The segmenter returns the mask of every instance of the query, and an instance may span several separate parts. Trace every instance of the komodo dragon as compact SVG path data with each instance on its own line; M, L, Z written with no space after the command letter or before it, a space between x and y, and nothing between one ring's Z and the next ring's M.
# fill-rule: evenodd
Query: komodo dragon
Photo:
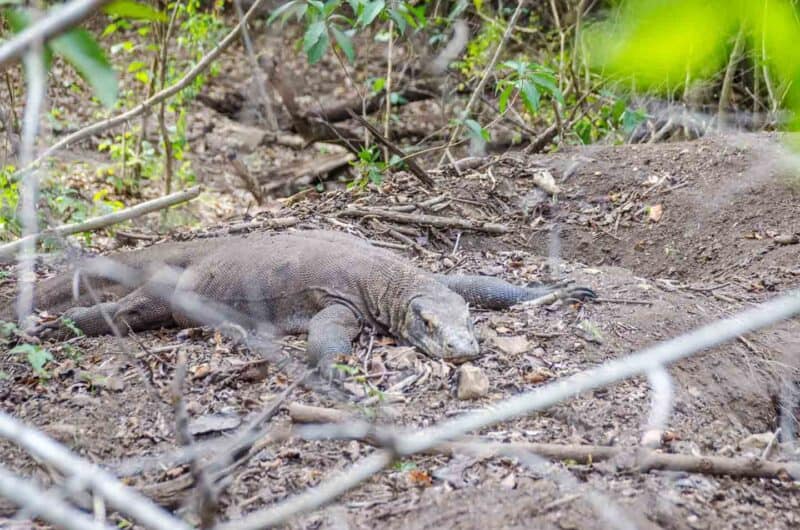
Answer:
M352 352L352 344L365 323L415 346L429 355L460 363L480 354L467 304L498 310L554 292L558 286L519 287L493 277L434 274L422 271L392 252L376 247L356 237L333 231L305 231L276 234L261 233L161 244L135 251L108 256L140 274L143 284L133 289L85 271L95 257L78 265L79 275L74 270L43 281L36 287L35 308L63 314L87 335L112 334L108 315L121 333L171 326L192 327L210 322L198 322L169 302L178 293L191 293L235 310L213 324L231 320L245 328L268 322L283 333L308 333L307 354L310 364L317 364L329 378L335 356ZM58 320L31 329L34 335L64 337L66 328ZM173 284L159 283L154 271L164 265L180 270ZM563 290L566 296L579 299L591 298L596 295L588 288L574 287ZM119 298L91 305L99 296ZM78 295L73 299L75 278L80 278ZM86 289L86 278L92 291Z

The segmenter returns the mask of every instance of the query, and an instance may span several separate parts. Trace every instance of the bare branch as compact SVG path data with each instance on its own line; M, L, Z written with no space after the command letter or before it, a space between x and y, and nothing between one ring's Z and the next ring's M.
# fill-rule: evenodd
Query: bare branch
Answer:
M488 222L474 221L468 219L421 214L411 214L370 207L354 207L350 206L338 215L349 217L375 217L405 224L416 224L433 226L441 228L455 228L493 233L506 233L512 230L508 225Z
M65 475L76 479L87 485L105 498L110 505L120 512L138 521L149 528L160 530L189 530L190 526L183 521L172 516L135 491L123 485L112 475L95 465L76 456L62 445L37 430L27 426L8 414L0 411L0 437L10 440Z
M36 486L29 481L16 476L0 465L0 496L5 497L21 508L28 514L42 519L47 522L67 530L113 530L115 527L101 523L90 518L83 512L67 503L57 495L48 492Z
M641 440L641 444L648 447L657 447L661 445L662 433L666 426L671 413L674 395L672 381L671 377L665 368L658 367L648 372L647 376L650 384L652 393L651 410L647 426Z
M523 8L527 2L524 0L519 0L501 40L495 49L492 57L486 66L479 82L472 94L463 112L463 118L465 119L469 117L473 107L481 95L488 80L491 77L501 53L510 38L517 21L522 12ZM454 145L461 131L461 123L459 122L455 127L439 164L440 167L446 158L450 147Z
M51 9L46 16L24 30L0 47L0 71L4 70L8 63L14 59L21 56L30 48L38 43L42 43L55 36L71 28L88 17L99 8L108 3L111 0L75 0L65 5Z
M218 526L217 530L259 530L280 524L297 514L309 511L318 508L370 478L392 462L394 457L390 451L378 451L354 465L348 471L320 484L269 509L252 513L240 520L232 521Z
M155 105L179 92L186 87L214 61L221 55L223 51L235 41L243 25L247 23L257 12L265 0L256 0L237 25L219 43L213 50L206 55L175 84L157 93L132 109L102 121L93 124L77 131L67 136L50 147L33 161L37 164L47 157L51 156L59 150L76 142L92 136L98 133L122 124L133 118L142 114Z
M36 214L36 205L38 201L39 177L37 169L30 169L22 174L22 185L20 203L20 213L23 241L18 259L19 293L17 301L17 316L21 323L32 311L35 276L34 271L35 235L38 230L38 220ZM35 154L36 145L40 116L46 92L46 72L43 43L39 39L25 56L25 66L27 82L27 91L21 144L20 161L23 166L29 165Z
M27 236L7 244L0 246L0 260L10 256L24 245L33 242L35 238L50 236L55 237L61 237L77 233L96 230L119 223L190 200L198 196L200 192L200 187L196 186L191 188L136 205L110 214L96 217L80 223L68 224L45 230L37 234Z

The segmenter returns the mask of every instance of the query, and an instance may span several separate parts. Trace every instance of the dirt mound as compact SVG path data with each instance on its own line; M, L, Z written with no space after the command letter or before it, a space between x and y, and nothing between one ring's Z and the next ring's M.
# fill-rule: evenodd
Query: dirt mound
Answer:
M567 277L593 287L608 301L576 307L518 307L506 312L475 312L485 354L475 363L490 378L489 396L474 403L455 399L455 367L411 353L389 340L364 338L354 362L376 378L346 387L357 395L377 389L392 398L381 410L404 425L426 425L574 373L729 314L798 283L797 248L789 236L798 233L794 190L779 166L763 165L763 156L778 149L773 137L755 135L728 140L708 138L694 143L573 149L547 156L507 156L479 161L471 169L435 171L436 189L427 191L410 175L397 174L376 191L304 192L257 214L187 236L197 237L291 225L291 229L318 227L354 232L408 256L428 270L487 273L521 283ZM644 528L791 528L797 524L798 484L765 480L738 480L672 473L627 474L607 467L555 464L532 470L507 459L480 461L421 456L390 469L345 496L341 506L297 519L295 527L312 527L345 519L355 527L554 528L617 527L598 513L597 491ZM132 339L82 338L54 346L49 380L39 380L17 355L1 354L7 379L0 381L0 396L4 409L42 428L93 460L109 464L174 448L169 386L177 350L186 349L191 374L187 402L192 417L220 427L200 436L213 437L231 427L219 418L241 417L258 410L290 382L278 368L207 330L185 334L165 329ZM670 371L676 383L675 409L668 426L673 440L667 449L685 453L746 454L748 437L777 429L776 401L782 382L798 380L798 323L790 322L676 364ZM648 416L650 393L646 380L636 378L481 433L497 440L636 445ZM229 517L249 511L303 490L372 450L359 442L295 442L267 448L235 478L222 502ZM51 479L36 464L6 445L0 445L3 460L46 481ZM138 485L165 483L187 471L178 465L135 475ZM555 204L537 188L533 178L547 169L562 190ZM328 398L303 389L294 398L305 403L332 405ZM302 339L290 339L284 354L299 359ZM553 473L566 473L583 487L564 488Z

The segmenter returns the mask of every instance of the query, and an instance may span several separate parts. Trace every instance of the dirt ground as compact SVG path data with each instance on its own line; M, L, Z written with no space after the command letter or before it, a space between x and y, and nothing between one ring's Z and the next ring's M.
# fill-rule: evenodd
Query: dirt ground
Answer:
M589 368L753 305L799 285L798 240L800 174L776 162L780 139L768 134L734 135L663 145L572 147L550 154L525 156L512 152L484 159L475 169L433 171L437 186L428 192L408 174L389 175L380 189L348 191L339 186L242 212L249 199L231 175L225 152L233 137L211 133L195 154L200 182L211 189L194 215L203 220L226 219L184 237L200 237L241 222L293 216L300 220L291 230L315 227L346 231L389 245L427 270L492 274L516 283L568 278L593 288L607 301L577 305L474 312L484 355L474 363L489 377L490 389L485 399L457 400L455 366L419 355L383 337L362 337L353 361L368 373L371 386L386 393L387 401L370 408L398 425L427 426ZM532 468L511 459L482 459L462 456L419 456L399 463L343 496L335 505L293 520L291 528L620 528L620 516L638 528L797 528L800 523L800 482L741 479L672 472L633 473L609 463L583 466L565 461ZM169 388L178 351L187 353L190 375L185 398L200 441L226 437L291 383L292 376L207 329L187 333L164 329L130 338L79 338L49 346L55 357L46 380L39 379L19 357L0 351L0 362L8 378L0 381L2 409L44 430L90 460L108 466L136 487L145 488L173 481L188 473L186 465L144 466L143 457L164 454L176 447ZM800 332L796 319L688 359L670 368L677 392L664 451L709 455L761 455L760 435L778 429L780 397L800 380ZM648 415L650 394L646 379L639 377L481 432L493 440L633 446L638 443ZM224 516L234 518L305 490L374 451L362 442L307 442L294 440L267 447L233 478L222 500ZM348 203L508 224L513 230L503 236L339 216ZM290 401L352 409L364 398L364 385L348 384L349 402L336 402L324 394L300 387ZM53 474L5 442L0 449L3 464L50 484ZM531 175L546 168L563 190L554 204L536 188ZM201 130L209 121L236 127L235 122L200 106L191 127ZM282 161L276 147L255 146L247 160ZM800 459L794 444L785 435L772 459ZM303 337L291 337L282 353L290 359L302 359ZM240 68L224 76L224 83L240 90L248 83ZM123 245L119 240L98 238L94 243L105 249ZM402 112L425 114L430 101ZM796 403L785 423L797 426ZM5 283L0 295L11 296L13 284ZM192 499L170 497L177 508ZM284 410L273 421L288 421ZM225 90L218 81L208 91Z

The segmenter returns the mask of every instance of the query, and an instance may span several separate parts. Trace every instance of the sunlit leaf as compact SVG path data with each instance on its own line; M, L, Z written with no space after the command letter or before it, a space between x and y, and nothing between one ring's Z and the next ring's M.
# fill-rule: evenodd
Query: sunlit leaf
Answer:
M627 2L614 20L588 27L586 32L590 63L595 67L618 77L634 79L639 87L667 90L685 83L687 77L705 77L717 71L727 58L726 42L729 35L738 31L737 0L674 0L669 2L659 1Z
M116 17L137 20L144 20L154 22L164 22L169 19L164 12L155 9L149 5L137 2L133 0L114 0L103 8L106 14Z
M273 11L268 19L267 24L272 24L277 18L282 17L282 22L285 22L292 14L294 12L298 10L302 3L297 0L292 0L285 3Z
M9 353L25 355L28 362L36 375L43 376L47 375L44 367L46 363L53 360L52 354L47 350L35 345L29 344L21 344L11 349Z
M127 72L129 73L133 73L138 71L145 67L146 65L144 62L140 61L133 61L128 65Z
M303 49L307 54L310 49L316 45L326 31L324 20L320 20L309 25L304 35L303 44Z

